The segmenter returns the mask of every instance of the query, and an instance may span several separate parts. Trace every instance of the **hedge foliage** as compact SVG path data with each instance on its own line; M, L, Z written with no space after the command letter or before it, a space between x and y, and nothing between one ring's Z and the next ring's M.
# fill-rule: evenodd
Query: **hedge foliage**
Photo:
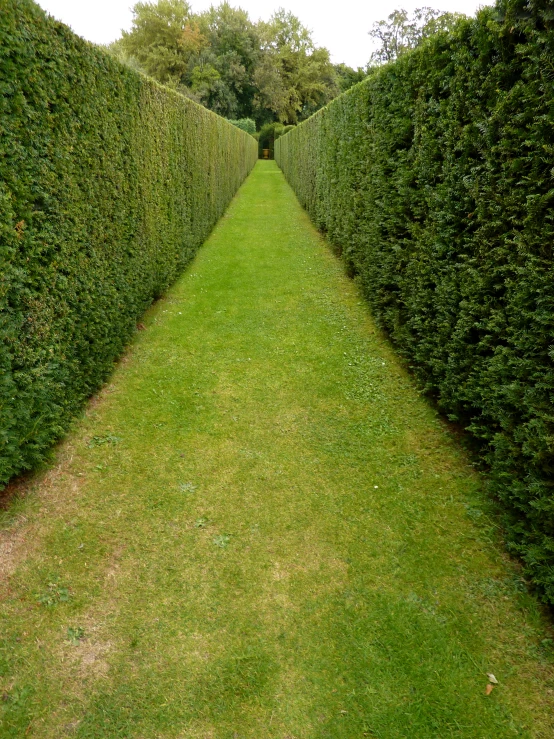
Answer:
M30 0L4 0L0 12L0 483L37 463L87 399L102 384L135 329L137 318L174 280L204 240L257 159L257 141L213 113L125 67L50 18Z
M489 470L492 488L504 507L509 547L521 556L529 576L549 603L554 603L554 81L554 13L551 2L538 0L527 3L508 1L461 22L452 35L441 34L395 62L381 68L275 143L276 160L318 226L326 231L359 281L378 319L448 416L473 433Z

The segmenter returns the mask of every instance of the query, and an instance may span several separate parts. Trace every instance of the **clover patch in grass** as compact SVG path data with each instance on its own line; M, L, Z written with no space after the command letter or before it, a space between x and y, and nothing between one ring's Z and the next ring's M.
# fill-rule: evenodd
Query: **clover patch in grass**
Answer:
M68 602L70 599L70 594L68 588L62 586L57 582L49 582L47 589L44 593L37 597L37 601L42 605L49 607L51 607L63 602Z
M213 540L213 543L220 548L226 548L230 542L231 537L227 534L217 535Z
M116 445L123 439L110 433L103 435L96 435L90 438L87 445L90 448L101 446L108 444L111 445Z
M67 630L67 637L70 644L74 646L78 646L85 637L85 632L83 628L79 626L75 627L69 626Z

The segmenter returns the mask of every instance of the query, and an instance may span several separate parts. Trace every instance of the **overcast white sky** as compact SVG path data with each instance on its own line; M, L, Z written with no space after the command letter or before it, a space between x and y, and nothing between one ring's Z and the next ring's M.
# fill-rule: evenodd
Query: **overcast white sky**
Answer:
M231 0L231 5L239 6L248 11L252 20L268 19L274 10L281 6L297 15L306 27L311 29L316 43L329 49L334 63L344 62L354 67L366 65L371 52L371 42L368 33L374 21L383 19L395 9L401 7L411 10L417 7L428 6L446 11L459 12L472 16L481 5L493 4L492 0L382 0L378 2L361 2L357 0L260 0ZM89 40L98 43L108 43L120 36L121 29L130 29L134 0L38 0L39 5L55 17L73 28L75 32ZM193 11L201 11L214 4L219 4L219 0L192 0Z

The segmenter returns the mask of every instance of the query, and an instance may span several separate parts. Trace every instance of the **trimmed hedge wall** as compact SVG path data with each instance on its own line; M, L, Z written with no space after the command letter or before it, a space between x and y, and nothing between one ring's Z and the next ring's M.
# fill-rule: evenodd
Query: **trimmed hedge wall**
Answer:
M87 399L103 383L135 329L137 318L176 278L204 240L257 159L257 142L248 134L200 106L126 68L49 17L30 0L4 0L0 14L0 483L37 463Z
M461 21L452 35L440 34L411 53L373 72L371 76L276 142L276 160L316 224L327 234L359 281L375 315L449 418L464 425L478 441L494 493L503 503L509 547L522 558L528 575L549 603L554 603L554 154L554 14L550 1L512 2L481 10L476 19Z

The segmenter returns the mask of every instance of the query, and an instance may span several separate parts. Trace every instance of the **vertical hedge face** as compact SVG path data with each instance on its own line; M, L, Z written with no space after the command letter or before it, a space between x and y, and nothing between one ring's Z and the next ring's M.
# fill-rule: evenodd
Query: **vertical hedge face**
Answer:
M0 13L0 483L37 462L85 401L103 382L134 330L136 321L147 306L169 286L198 249L258 157L256 140L207 110L125 68L50 18L29 0L5 0Z
M511 2L482 10L476 19L461 22L452 36L440 35L408 55L374 72L369 78L276 142L276 159L317 225L327 231L360 283L378 319L448 416L464 425L478 439L494 491L504 504L510 547L522 557L528 573L550 602L554 603L554 215L554 23L550 4Z

